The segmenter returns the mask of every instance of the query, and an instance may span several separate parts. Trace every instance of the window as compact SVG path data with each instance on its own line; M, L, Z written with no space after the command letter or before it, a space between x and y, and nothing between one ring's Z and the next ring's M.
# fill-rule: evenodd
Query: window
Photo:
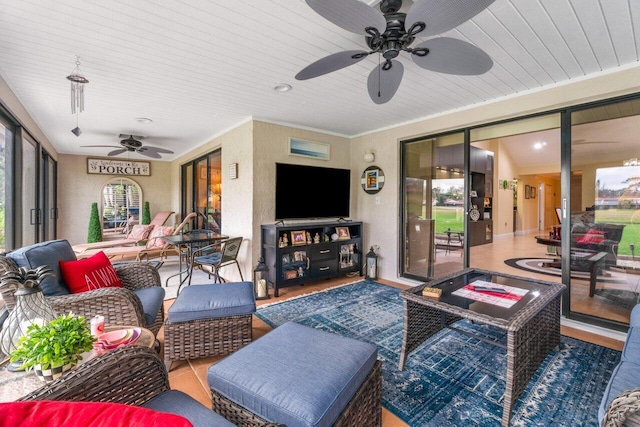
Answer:
M127 178L115 178L107 182L103 187L101 192L102 196L102 214L103 230L110 230L119 231L126 233L133 224L139 223L140 219L142 204L142 192L140 186L132 180Z

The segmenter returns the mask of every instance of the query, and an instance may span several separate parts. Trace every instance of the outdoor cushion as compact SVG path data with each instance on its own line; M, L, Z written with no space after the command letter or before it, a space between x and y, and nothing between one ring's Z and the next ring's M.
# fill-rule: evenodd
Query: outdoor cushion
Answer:
M631 327L628 331L621 357L621 361L629 361L637 363L640 363L640 326Z
M111 287L124 287L110 261L102 250L91 257L75 261L59 261L60 268L63 279L71 293L79 293L102 288Z
M165 294L165 290L160 286L154 286L150 287L138 289L133 291L141 301L144 315L147 326L153 325L154 322L162 305Z
M207 377L209 386L226 397L268 421L284 424L289 427L308 426L329 426L333 424L374 366L378 352L374 345L294 323L288 322L224 359L209 367Z
M235 427L232 423L203 405L186 394L180 391L174 390L165 391L141 406L158 411L171 413L180 415L186 418L192 423L194 427Z
M16 263L18 267L25 267L30 269L34 269L46 264L51 267L56 277L46 277L41 283L44 296L56 296L69 294L60 270L59 261L72 261L76 260L76 256L71 246L67 240L59 239L35 244L18 249L7 254L7 257L12 259Z
M196 264L210 265L214 265L219 263L223 255L219 252L215 252L210 254L196 257L195 258L194 260Z
M125 426L155 427L159 426L188 427L192 425L189 421L182 416L140 407L116 403L100 402L35 401L26 401L23 402L0 403L0 425L5 426L38 427L83 427L87 426L98 427Z
M146 240L154 227L153 225L142 225L138 224L133 226L131 232L127 235L127 239L132 240L138 241L139 240Z
M154 228L149 236L149 239L145 245L147 249L157 248L162 249L167 243L160 237L168 236L174 233L174 228L170 226L158 226Z
M183 322L192 320L225 317L237 315L252 314L256 309L254 292L252 282L229 282L231 283L188 286L181 291L173 305L169 308L167 318L168 322Z
M622 361L617 365L612 374L611 380L610 380L604 393L598 413L598 419L600 423L603 419L608 407L614 398L624 391L635 389L640 386L640 365L627 361Z

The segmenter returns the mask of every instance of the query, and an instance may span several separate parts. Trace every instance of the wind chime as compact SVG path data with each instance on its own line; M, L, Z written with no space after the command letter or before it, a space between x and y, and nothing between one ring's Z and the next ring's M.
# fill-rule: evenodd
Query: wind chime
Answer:
M79 68L80 64L79 57L76 58L76 66L70 75L66 77L71 83L71 112L76 115L76 127L70 131L78 137L79 137L82 132L79 126L79 113L84 111L84 84L89 83L89 81L84 77Z

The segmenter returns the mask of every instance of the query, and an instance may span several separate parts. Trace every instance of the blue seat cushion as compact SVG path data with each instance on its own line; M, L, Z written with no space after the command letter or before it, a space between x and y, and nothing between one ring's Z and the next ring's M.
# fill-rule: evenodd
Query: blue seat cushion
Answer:
M34 269L43 265L49 266L53 271L56 277L47 277L41 283L44 296L57 296L70 294L63 280L59 265L59 261L73 261L77 260L76 256L71 246L67 240L56 240L39 243L18 249L7 254L7 257L12 259L16 263L18 267L25 267L29 269Z
M195 258L195 263L199 264L210 265L215 265L219 263L222 257L222 254L218 252L207 255L200 256Z
M627 361L621 361L616 367L613 372L610 380L604 393L598 413L599 424L601 424L607 409L614 398L624 391L634 389L640 387L640 365Z
M176 390L169 390L155 397L141 406L158 411L170 413L182 416L190 421L194 427L235 427L233 424L221 416L184 393Z
M640 362L640 326L631 327L628 331L627 336L620 360L627 361L636 362L636 363Z
M329 426L333 424L374 366L377 358L377 350L374 345L294 323L288 322L208 368L207 380L211 389L270 422L285 424L289 427L308 426Z
M171 322L182 322L200 319L215 318L250 314L255 312L256 308L252 282L231 282L222 284L195 285L184 288L168 311L167 319Z
M154 286L146 288L138 289L132 291L137 295L141 302L146 324L148 326L152 326L163 303L165 291L161 286Z
M631 312L630 319L630 327L633 327L640 326L640 304L636 304L638 305L635 305Z

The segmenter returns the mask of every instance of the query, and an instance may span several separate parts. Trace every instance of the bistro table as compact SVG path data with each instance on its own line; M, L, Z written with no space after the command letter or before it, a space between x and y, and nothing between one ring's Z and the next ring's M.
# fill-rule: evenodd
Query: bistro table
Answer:
M402 291L400 295L404 302L404 334L398 369L403 370L407 358L420 344L443 328L448 327L465 334L472 335L455 327L454 323L464 318L501 329L506 332L506 343L489 340L483 337L474 337L506 350L506 370L502 425L508 426L513 406L533 375L551 351L560 344L560 299L565 286L558 283L540 281L511 275L476 269L467 269L423 285ZM422 296L422 290L426 287L441 289L442 294L437 298ZM487 288L501 288L509 295L473 290L481 285Z
M184 270L182 263L182 255L179 255L179 272L168 277L165 282L166 287L170 279L177 276L181 279L178 289L179 294L181 286L190 278L192 271L192 255L194 248L203 244L208 245L222 242L230 237L215 232L202 230L196 232L194 231L186 233L161 237L164 241L174 245L178 248L178 252L181 254L181 248L185 248L186 251L185 256L186 260ZM184 280L181 276L185 275Z
M10 372L7 370L8 358L0 362L0 402L10 402L15 401L28 394L44 386L45 382L37 378L33 371L24 371ZM151 331L141 327L141 334L137 341L133 345L153 348L155 344L155 337ZM137 328L136 326L106 326L104 332L110 332L115 330ZM78 365L90 360L98 355L93 351L83 354L83 360L79 361ZM66 373L74 371L72 369ZM0 356L3 356L0 352Z

